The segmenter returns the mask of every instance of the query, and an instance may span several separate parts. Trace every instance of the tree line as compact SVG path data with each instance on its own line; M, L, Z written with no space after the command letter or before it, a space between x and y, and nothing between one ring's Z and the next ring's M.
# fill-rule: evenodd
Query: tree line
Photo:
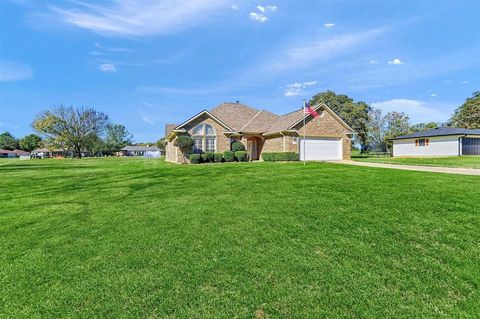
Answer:
M72 154L73 157L81 158L83 153L89 153L93 155L109 155L127 145L132 143L133 135L128 132L124 125L112 123L106 114L98 111L92 108L79 108L60 106L40 113L37 115L31 125L38 134L30 134L20 139L18 139L8 132L0 133L0 148L11 150L20 149L30 152L40 147L44 147L62 150Z
M410 125L409 120L409 116L403 112L390 112L383 114L382 110L374 108L362 101L355 101L346 95L336 93L332 91L326 91L315 95L310 101L310 105L314 105L322 102L326 104L344 120L350 126L357 132L354 138L355 144L360 145L360 152L373 151L378 151L385 152L391 149L391 139L397 136L426 130L444 126L449 127L458 127L474 129L480 128L480 92L478 91L473 93L472 97L466 99L464 103L456 109L454 113L446 123L429 122Z

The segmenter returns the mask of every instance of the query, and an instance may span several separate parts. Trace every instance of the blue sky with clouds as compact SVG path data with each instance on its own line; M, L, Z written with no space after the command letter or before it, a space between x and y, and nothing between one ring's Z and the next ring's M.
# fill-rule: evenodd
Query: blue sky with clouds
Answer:
M362 100L385 111L403 111L410 115L412 123L447 120L455 108L480 87L480 1L248 1L208 0L128 1L50 1L2 0L0 4L0 131L8 130L19 137L31 132L30 124L35 114L46 108L58 105L91 106L107 113L113 121L126 125L138 141L154 141L163 135L165 123L179 123L203 109L209 109L224 101L236 101L282 114L301 107L303 99L328 89Z

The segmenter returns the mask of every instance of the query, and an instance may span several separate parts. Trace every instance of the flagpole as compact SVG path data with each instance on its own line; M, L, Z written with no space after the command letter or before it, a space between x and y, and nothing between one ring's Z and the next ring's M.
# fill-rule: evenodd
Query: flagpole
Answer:
M306 156L305 158L306 152L306 126L305 128L306 120L306 101L304 98L303 111L303 123L304 137L303 141L304 145L303 152L303 157L304 167L306 164Z

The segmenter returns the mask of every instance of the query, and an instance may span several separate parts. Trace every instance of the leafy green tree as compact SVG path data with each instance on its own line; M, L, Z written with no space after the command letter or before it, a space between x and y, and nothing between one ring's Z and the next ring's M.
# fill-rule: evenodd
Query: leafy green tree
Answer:
M409 117L403 112L390 112L385 115L386 132L385 136L387 143L387 148L391 150L392 144L391 139L397 136L403 135L408 133L410 128L409 121Z
M420 123L410 126L409 133L413 133L426 131L427 130L434 129L441 126L441 124L436 122L429 122L427 123Z
M109 124L106 128L106 134L104 146L106 151L111 152L119 150L125 146L132 143L133 135L128 132L124 125L118 124Z
M165 137L163 137L159 139L156 143L157 147L162 150L165 150L166 144L166 142Z
M464 103L459 107L456 110L449 122L449 126L473 129L480 129L480 91L477 91L472 94L472 97L466 99Z
M35 134L29 134L22 138L19 142L20 149L24 150L25 151L30 152L40 147L41 137Z
M109 123L107 115L92 108L77 108L60 106L38 114L32 124L33 128L46 139L47 144L56 147L62 148L73 151L74 157L81 158L82 152L88 150L99 138L104 132Z
M5 132L1 134L0 135L0 148L3 149L11 150L18 149L19 147L18 140L9 132Z
M185 159L187 155L194 145L194 140L189 136L181 135L183 136L180 136L175 140L174 145L178 147L181 151L183 155L183 162L185 162Z
M310 102L310 105L315 105L322 102L326 104L350 126L355 130L357 134L355 138L357 142L361 145L361 150L362 152L366 150L368 145L368 138L369 118L370 106L362 101L356 102L351 98L346 95L340 94L338 95L334 92L329 90L315 95Z
M372 108L369 113L369 144L371 149L376 151L385 152L387 147L386 136L386 122L381 110L380 109Z

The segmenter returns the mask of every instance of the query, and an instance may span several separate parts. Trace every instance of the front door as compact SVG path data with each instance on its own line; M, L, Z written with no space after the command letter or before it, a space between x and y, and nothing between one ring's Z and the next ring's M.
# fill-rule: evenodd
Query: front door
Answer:
M247 146L249 154L251 160L258 160L258 141L255 139L250 139L252 140L248 140Z

